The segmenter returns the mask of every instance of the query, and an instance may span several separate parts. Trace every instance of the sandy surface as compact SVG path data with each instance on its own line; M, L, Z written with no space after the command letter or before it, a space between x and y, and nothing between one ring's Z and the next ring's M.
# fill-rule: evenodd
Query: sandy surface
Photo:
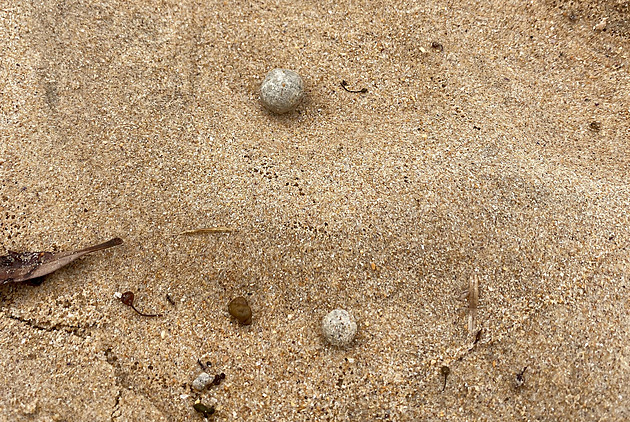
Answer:
M0 285L0 419L15 421L183 421L203 419L192 408L196 400L216 405L215 420L586 420L630 419L630 142L630 7L627 1L263 1L7 1L0 10L0 251L70 250L120 236L124 245L86 257L51 275L39 286ZM308 96L296 112L277 117L263 110L256 90L267 72L276 66L296 70L305 81ZM324 344L319 320L337 306L352 312L359 325L356 341L345 350ZM480 297L476 324L484 330L471 351L466 304L457 298L473 276L478 278ZM255 314L252 326L239 326L226 311L231 297L246 295ZM199 394L189 386L201 370L197 360L211 363L209 374L226 373L225 382ZM139 310L165 313L161 318L142 318L115 298L115 292L134 291ZM217 226L237 228L233 233L177 236L182 230ZM343 79L351 89L369 88L366 94L350 94L339 87ZM450 367L445 391L440 367ZM521 386L516 378L526 366Z

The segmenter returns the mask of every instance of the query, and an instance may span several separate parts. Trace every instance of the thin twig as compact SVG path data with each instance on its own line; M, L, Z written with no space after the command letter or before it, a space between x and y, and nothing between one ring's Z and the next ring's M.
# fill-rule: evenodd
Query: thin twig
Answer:
M207 233L228 233L236 231L236 229L231 227L223 226L216 226L218 227L201 228L182 231L177 235L189 235Z

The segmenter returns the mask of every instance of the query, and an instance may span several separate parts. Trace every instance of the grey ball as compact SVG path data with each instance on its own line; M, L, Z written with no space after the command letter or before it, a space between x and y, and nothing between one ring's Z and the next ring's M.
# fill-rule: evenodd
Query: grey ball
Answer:
M202 373L198 375L196 379L193 381L192 386L195 390L200 391L204 390L208 384L212 381L212 379L209 374L205 373L207 372L202 372Z
M324 336L329 343L335 346L345 347L351 343L357 331L357 325L351 315L346 311L342 309L335 309L325 316L322 321L322 329Z
M304 95L304 85L300 76L295 72L291 70L277 68L270 71L266 76L262 83L260 90L260 97L263 104L267 109L275 113L280 114L286 113L295 109L302 99Z

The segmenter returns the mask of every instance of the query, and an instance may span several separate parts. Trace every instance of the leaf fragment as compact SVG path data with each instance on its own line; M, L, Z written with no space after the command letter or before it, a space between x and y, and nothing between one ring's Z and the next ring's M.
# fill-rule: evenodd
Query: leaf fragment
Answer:
M193 406L194 410L201 414L203 417L207 418L211 416L211 415L215 413L215 409L214 406L207 406L200 402L196 402Z
M87 254L106 249L119 245L123 243L122 239L118 238L114 238L106 242L75 251L70 251L54 253L50 252L17 252L9 251L7 255L0 257L0 284L12 282L21 282L42 277L51 273L61 268L75 260Z

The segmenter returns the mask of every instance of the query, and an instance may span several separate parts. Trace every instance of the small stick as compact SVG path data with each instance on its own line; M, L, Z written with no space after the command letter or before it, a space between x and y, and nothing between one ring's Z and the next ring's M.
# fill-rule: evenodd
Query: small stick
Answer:
M517 379L522 380L525 372L528 367L529 366L525 366L517 375Z
M525 366L520 372L516 374L516 387L519 387L523 385L524 381L524 374L526 370L529 367Z
M476 346L479 341L480 341L482 336L483 328L479 328L481 329L478 329L474 336L474 340L473 341L470 345L467 350L467 352L471 352ZM460 361L462 357L463 359L463 354L460 358Z
M473 346L477 344L481 339L482 334L483 330L483 328L479 328L481 329L477 330L473 344Z
M217 227L201 228L182 231L177 235L188 235L206 233L226 233L233 232L237 229L225 226L219 226Z

